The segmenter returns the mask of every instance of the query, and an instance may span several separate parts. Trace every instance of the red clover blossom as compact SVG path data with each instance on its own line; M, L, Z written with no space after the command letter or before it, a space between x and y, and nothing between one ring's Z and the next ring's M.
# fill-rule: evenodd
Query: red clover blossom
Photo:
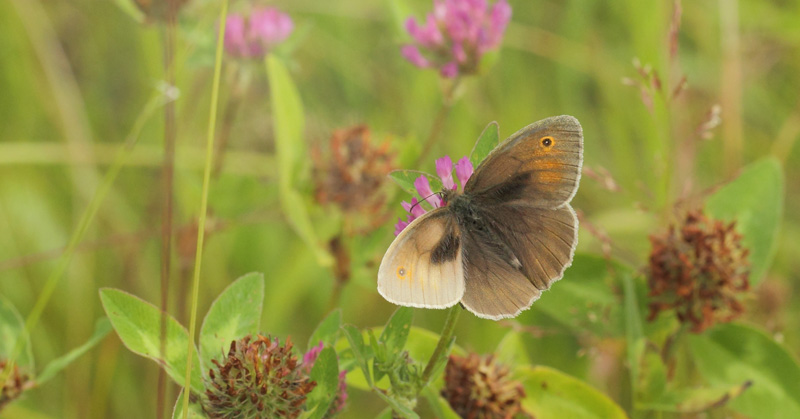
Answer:
M434 11L426 16L424 23L420 24L411 17L406 22L406 29L415 42L402 46L401 53L408 61L420 68L437 68L442 76L452 78L460 74L472 74L476 72L481 58L485 53L497 48L500 44L511 15L511 9L506 0L499 0L490 8L486 0L434 0Z
M438 208L446 205L448 203L442 201L441 197L432 191L429 180L426 176L420 176L414 181L414 185L420 197L433 208ZM427 210L417 198L413 197L410 202L403 201L401 205L409 214L406 220L399 219L395 227L395 236L400 234L401 231L413 221L427 212ZM442 181L443 188L450 190L457 190L458 186L455 182L452 175L454 168L451 158L448 155L436 160L436 172ZM467 157L462 157L455 165L456 176L463 189L473 172L473 165Z
M262 58L276 45L285 40L293 30L293 23L289 16L273 8L256 8L247 17L237 14L232 14L227 17L224 39L225 49L230 55L241 58Z

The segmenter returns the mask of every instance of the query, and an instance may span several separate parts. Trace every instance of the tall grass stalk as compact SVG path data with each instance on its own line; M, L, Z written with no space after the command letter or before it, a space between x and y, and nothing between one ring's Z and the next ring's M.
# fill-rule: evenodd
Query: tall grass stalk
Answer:
M162 168L162 183L161 252L160 287L160 307L161 311L160 328L160 355L165 358L167 341L167 329L169 286L170 279L173 226L175 146L177 134L175 116L175 104L173 100L164 106L164 154ZM165 26L164 47L164 69L167 88L171 89L176 83L174 63L176 44L177 20L177 6L175 2L169 2L168 18ZM156 418L163 418L166 395L166 372L163 368L158 370L157 389Z
M228 4L228 0L223 0L220 12L216 50L214 71L207 137L206 156L198 224L197 242L192 289L192 296L189 327L189 333L183 403L183 417L188 417L189 405L191 390L191 373L193 365L194 341L196 326L199 292L200 273L202 261L202 252L205 233L205 227L208 202L209 188L213 158L217 108L218 102L224 37Z

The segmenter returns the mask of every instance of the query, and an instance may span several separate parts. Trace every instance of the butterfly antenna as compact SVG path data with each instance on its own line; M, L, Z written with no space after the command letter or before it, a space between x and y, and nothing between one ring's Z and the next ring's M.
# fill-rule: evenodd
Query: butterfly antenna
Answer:
M427 199L435 195L441 196L439 197L444 200L443 196L443 192L436 192L427 196L421 200L412 205L409 210L409 213L417 206L421 204L423 202L427 201Z

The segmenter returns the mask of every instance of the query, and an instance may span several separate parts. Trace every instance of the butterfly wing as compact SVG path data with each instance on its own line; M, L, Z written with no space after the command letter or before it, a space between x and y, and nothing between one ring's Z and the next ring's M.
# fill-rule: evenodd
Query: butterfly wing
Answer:
M408 225L395 239L383 257L378 274L378 291L386 300L399 305L430 308L444 308L454 305L462 298L464 291L464 278L461 247L461 235L457 224L451 212L446 208L440 208L425 214Z
M480 230L464 232L464 248L466 289L462 302L469 310L481 317L496 319L515 316L528 307L555 281L561 278L565 270L571 263L577 242L578 221L574 211L568 204L577 190L582 162L583 135L579 122L572 116L557 116L534 123L514 134L493 150L478 167L465 186L465 192L476 214Z
M582 129L576 118L564 115L545 119L521 129L495 148L478 167L465 186L465 193L472 195L481 205L490 205L516 201L523 201L529 205L545 208L555 208L570 201L576 192L579 183L583 152L583 140Z
M507 204L492 208L491 211L480 211L486 227L479 232L465 232L463 240L465 262L466 288L462 302L465 307L478 316L495 320L508 317L514 317L527 308L554 282L561 278L565 270L571 263L577 242L578 221L574 211L568 204L555 209L538 208L521 204Z

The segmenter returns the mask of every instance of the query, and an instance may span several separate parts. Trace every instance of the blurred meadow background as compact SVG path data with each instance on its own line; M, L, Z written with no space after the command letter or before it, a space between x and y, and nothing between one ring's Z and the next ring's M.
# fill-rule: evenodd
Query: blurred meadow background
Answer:
M290 17L295 29L269 55L294 83L302 103L304 123L294 144L276 142L276 89L265 61L224 54L197 312L200 320L218 294L235 279L249 272L263 272L266 284L260 332L303 344L330 310L341 309L342 321L362 328L382 326L397 308L376 293L377 269L408 195L384 176L393 168L434 172L434 160L446 154L456 160L468 154L486 125L497 120L501 139L536 120L565 113L579 118L584 130L584 175L573 204L582 221L574 267L518 318L494 322L463 313L455 329L456 343L464 351L488 354L511 334L524 358L511 365L547 366L586 383L631 417L791 417L800 410L800 297L800 146L800 1L508 1L513 13L499 49L485 56L476 75L459 75L457 86L434 70L417 68L401 56L401 47L412 41L404 23L409 16L419 21L433 8L430 0L255 1L231 0L229 12L246 15L257 6L275 7ZM0 298L28 320L41 296L55 286L29 337L35 365L27 364L29 375L91 339L97 320L106 316L97 290L113 287L162 305L162 285L168 284L167 312L188 326L220 1L186 0L173 27L155 17L159 1L152 1L149 18L131 1L70 1L12 0L0 2ZM648 322L651 235L662 235L688 211L706 206L710 215L736 224L750 255L749 289L736 293L742 307L733 323L712 326L698 334L682 327L669 310ZM2 418L157 417L159 365L127 350L114 331L44 384L33 386L0 412ZM343 139L358 125L377 157L368 191L333 178ZM127 158L60 277L60 260L120 152ZM375 417L387 406L376 394L351 386L344 417ZM415 309L413 326L439 333L445 311ZM174 140L174 181L169 195L165 154ZM180 387L168 381L164 411L169 414ZM5 357L14 345L8 338L0 347ZM527 407L535 417L556 417ZM421 403L420 415L434 417Z

